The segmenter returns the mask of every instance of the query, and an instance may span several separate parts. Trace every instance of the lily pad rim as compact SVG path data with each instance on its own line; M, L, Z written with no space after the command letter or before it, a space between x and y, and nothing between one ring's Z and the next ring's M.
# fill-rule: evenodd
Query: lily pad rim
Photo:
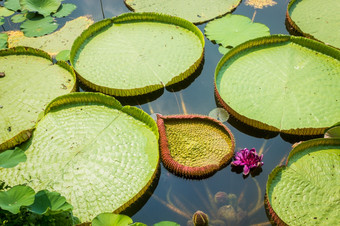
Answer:
M272 181L276 174L285 169L288 165L290 158L297 153L309 148L315 146L329 145L340 146L340 139L334 138L318 138L306 141L305 141L299 144L291 150L287 159L286 164L275 167L268 176L268 179L266 184L265 199L264 197L265 207L266 209L269 213L269 217L273 220L275 224L280 225L287 225L276 213L270 204L270 198L268 197L269 191L269 187Z
M222 14L220 14L210 19L206 20L204 20L196 22L192 22L193 24L198 25L204 24L215 19L220 18L228 14L229 14L233 13L242 2L242 0L238 0L238 2L235 6L234 4L231 9L230 9L226 12ZM133 8L126 2L128 0L124 0L124 3L127 8L133 12L135 12L135 9Z
M235 146L235 140L233 135L229 128L220 121L205 115L198 115L194 114L190 115L172 115L164 116L160 114L156 114L157 116L157 124L159 131L160 137L159 139L161 156L162 162L164 166L176 175L186 178L191 179L201 179L206 178L214 174L228 164L231 160L234 154ZM200 167L194 167L186 166L174 160L171 155L170 151L168 147L168 141L165 128L164 121L168 119L191 120L189 119L208 121L214 123L219 126L221 130L224 130L229 137L232 145L233 146L229 147L230 151L222 158L220 160L219 165L213 164L207 165ZM171 169L176 168L176 171Z
M76 66L75 58L85 40L94 36L98 33L114 24L139 21L144 22L154 21L179 26L192 32L199 38L202 48L201 56L185 71L174 77L166 84L156 84L138 88L130 89L118 89L97 85L89 81L78 73L77 76L84 85L92 90L98 91L108 95L125 97L128 96L137 96L151 93L182 81L194 73L202 61L204 56L205 39L203 34L198 27L197 27L192 23L182 18L164 14L149 12L138 13L132 12L124 13L118 16L99 21L91 25L85 30L82 33L73 43L70 54L70 62L73 68L77 71Z
M218 91L216 81L220 70L228 60L244 50L254 48L263 45L274 45L282 43L282 44L292 42L296 44L312 50L317 51L334 58L340 61L340 51L330 46L324 44L318 41L310 39L303 37L284 35L278 34L280 35L271 35L258 38L247 41L235 47L228 52L221 58L216 67L215 72L214 79L214 83L215 95L218 102L234 117L244 123L253 127L263 130L274 132L278 132L283 134L292 135L319 135L323 134L326 128L301 128L285 130L281 130L275 127L264 123L257 120L251 119L244 116L235 111L229 106L223 100Z
M16 46L18 47L14 47L0 50L0 57L2 56L17 55L27 55L41 57L46 59L52 62L53 64L53 60L51 56L46 52L42 50L30 47L20 46ZM34 129L35 129L35 125L33 128L26 130L21 131L10 139L0 144L0 152L10 149L21 143L22 143L30 138ZM76 76L75 72L71 66L64 62L57 62L56 65L58 65L66 70L71 74L74 81L74 85L72 88L71 92L74 92L77 88L77 83Z
M292 19L290 16L290 12L289 14L290 9L295 2L299 0L290 0L290 1L287 7L286 14L286 19L288 23L297 33L302 35L308 38L310 38L314 40L318 41L326 45L331 46L334 48L340 49L340 47L336 47L326 43L322 41L317 39L312 35L308 33L303 32L299 27Z

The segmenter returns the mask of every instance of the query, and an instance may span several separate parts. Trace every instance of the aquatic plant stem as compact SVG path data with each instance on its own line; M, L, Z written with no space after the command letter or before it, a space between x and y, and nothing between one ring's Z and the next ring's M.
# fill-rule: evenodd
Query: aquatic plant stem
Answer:
M254 224L249 225L251 226L263 226L270 225L272 224L268 221L269 222L265 222Z
M150 103L148 103L148 107L149 107L150 114L153 114L154 112L154 111Z
M177 96L175 92L173 92L176 100L179 111L180 113L181 111L181 110ZM172 89L172 91L173 91L173 90Z
M215 201L214 197L211 192L206 182L204 180L204 183L203 181L206 192L207 193L210 204L211 207L213 212L216 213L218 212L218 208Z
M152 193L152 197L168 208L174 212L184 217L189 220L190 218L191 220L191 216L185 213L174 206L169 204L163 200L158 197L157 195L153 194Z
M263 203L262 196L262 192L260 186L258 182L255 178L252 178L256 185L258 191L258 195L257 202L254 208L248 212L248 217L252 216L255 213L264 205Z
M105 19L105 14L104 13L102 0L100 0L101 9L102 13L103 19Z
M4 32L5 31L6 31L3 25L1 25L1 26Z
M255 17L256 13L256 9L255 8L252 18L252 20L250 21L254 22Z
M183 114L185 114L186 116L187 112L187 111L185 103L183 99L183 96L181 92L178 94L180 94L181 106L182 106Z

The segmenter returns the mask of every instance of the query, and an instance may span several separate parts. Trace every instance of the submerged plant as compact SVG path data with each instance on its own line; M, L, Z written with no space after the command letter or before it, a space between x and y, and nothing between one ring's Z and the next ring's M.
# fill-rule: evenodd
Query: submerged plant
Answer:
M256 152L255 148L253 148L250 150L249 150L246 148L245 148L236 153L235 160L230 164L233 166L243 166L243 173L244 175L248 175L251 169L259 167L261 167L263 164L262 160L263 156L264 155L260 155L260 157Z

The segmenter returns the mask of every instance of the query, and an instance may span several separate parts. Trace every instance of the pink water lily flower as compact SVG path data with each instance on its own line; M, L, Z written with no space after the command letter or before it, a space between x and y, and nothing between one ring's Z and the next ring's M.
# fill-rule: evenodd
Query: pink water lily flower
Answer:
M264 155L259 156L256 152L255 148L253 148L250 150L249 151L246 147L238 152L237 152L234 158L235 159L231 164L234 166L243 166L243 173L244 175L248 175L251 169L254 168L261 167L263 164L262 160L263 156Z

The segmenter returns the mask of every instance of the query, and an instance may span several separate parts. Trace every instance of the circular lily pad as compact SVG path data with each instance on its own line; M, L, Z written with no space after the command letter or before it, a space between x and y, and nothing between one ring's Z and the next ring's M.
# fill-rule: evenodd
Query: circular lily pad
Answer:
M241 0L188 0L182 1L184 0L124 0L125 4L131 9L137 12L153 12L162 13L166 14L180 17L190 21L193 23L202 23L232 11L240 4Z
M119 213L140 197L151 184L156 175L159 164L158 132L156 124L149 115L137 108L128 106L122 107L120 103L112 97L97 93L73 93L56 98L46 108L44 116L37 125L32 138L21 146L27 156L27 160L13 168L7 169L0 169L1 180L11 186L24 183L36 190L46 189L60 193L74 207L73 214L83 222L87 222L91 220L97 215L103 212L114 212Z
M203 178L211 175L225 166L231 159L233 157L235 144L233 136L229 129L219 121L207 116L191 115L163 116L157 114L157 121L160 137L160 145L162 162L167 169L177 175L189 178Z
M104 93L116 96L135 96L150 93L181 81L188 77L197 69L203 58L204 39L203 35L198 28L191 23L180 18L152 13L128 13L120 16L98 22L89 27L73 44L70 56L71 63L77 72L79 77L80 81L90 88Z
M76 89L76 81L75 74L72 68L65 63L60 62L54 65L52 60L48 54L40 50L24 47L15 48L0 50L0 143L0 151L11 148L20 143L28 139L38 119L38 115L43 112L47 104L52 100L58 96L72 92Z
M316 41L300 37L276 35L255 39L242 44L229 51L219 62L215 72L215 91L218 101L236 118L249 125L260 129L298 135L314 135L323 134L325 129L340 121L340 72L340 51Z
M286 17L289 24L299 33L307 37L316 39L333 46L340 49L339 28L340 12L340 1L336 0L325 0L321 1L317 0L291 0L288 6Z
M340 217L339 207L340 193L340 139L325 139L321 138L304 142L295 147L291 152L288 158L286 166L276 167L271 173L268 178L266 189L266 197L265 201L269 215L276 225L338 225Z
M30 11L37 12L42 15L45 16L47 16L53 13L57 12L58 9L61 4L61 0L20 0L21 9Z

